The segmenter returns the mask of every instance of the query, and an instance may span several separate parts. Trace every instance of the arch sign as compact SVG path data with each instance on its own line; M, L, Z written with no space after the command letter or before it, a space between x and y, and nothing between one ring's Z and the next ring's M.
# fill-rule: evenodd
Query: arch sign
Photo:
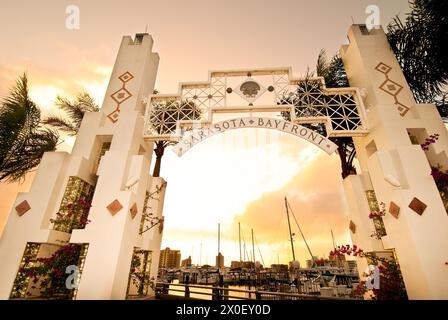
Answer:
M182 156L187 151L197 144L208 138L220 133L235 129L254 128L275 129L302 138L318 147L330 155L337 150L338 146L326 137L306 127L287 121L281 119L264 117L242 117L220 121L213 124L209 127L188 131L181 137L180 142L172 149L178 156Z

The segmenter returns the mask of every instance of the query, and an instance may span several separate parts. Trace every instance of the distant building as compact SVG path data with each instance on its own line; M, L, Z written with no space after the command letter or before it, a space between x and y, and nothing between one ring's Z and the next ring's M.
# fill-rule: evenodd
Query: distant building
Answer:
M288 265L284 264L272 264L271 267L272 272L288 272Z
M223 267L224 265L224 257L220 252L216 257L216 267L219 268Z
M192 259L190 255L189 257L183 260L182 259L181 266L184 267L191 267L192 263Z
M300 268L300 262L296 260L292 261L289 262L289 267L291 270L295 270Z
M348 273L358 274L357 262L354 260L346 260L343 265L344 267L344 271Z
M346 261L345 255L331 255L330 254L329 259L333 264L333 266L338 267L343 267L345 265L345 261Z
M231 261L231 268L233 269L237 268L241 268L242 266L242 262L238 261Z
M247 269L254 269L254 263L251 261L245 261L243 262L242 263L242 268Z
M180 250L172 250L168 247L163 250L160 251L159 268L180 268L181 256Z

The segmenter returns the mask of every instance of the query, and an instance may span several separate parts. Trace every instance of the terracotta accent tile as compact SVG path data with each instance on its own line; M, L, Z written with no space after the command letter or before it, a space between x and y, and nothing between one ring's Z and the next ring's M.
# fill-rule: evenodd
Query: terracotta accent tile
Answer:
M130 209L131 218L134 219L138 212L138 209L136 203L134 203Z
M21 216L25 214L25 213L31 209L31 207L27 201L28 200L25 200L23 201L15 207L15 209L18 215Z
M351 233L356 233L356 226L354 222L352 221L350 221L349 225L349 229L353 232Z
M164 217L162 217L160 221L159 228L159 233L161 234L163 230L164 226Z
M425 210L427 207L428 206L417 198L415 196L409 205L409 209L410 208L417 213L417 214L422 215Z
M400 211L400 207L392 201L391 200L389 208L389 212L394 218L398 219Z
M108 205L107 208L111 215L113 216L120 211L123 207L120 202L116 199Z

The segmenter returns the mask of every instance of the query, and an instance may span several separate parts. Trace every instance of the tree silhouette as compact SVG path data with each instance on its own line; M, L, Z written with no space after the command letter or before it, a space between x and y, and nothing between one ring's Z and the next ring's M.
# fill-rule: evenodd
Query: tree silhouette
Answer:
M22 179L24 175L39 164L44 152L55 150L59 136L56 131L51 130L42 126L40 119L41 113L39 107L29 98L29 90L27 77L25 73L17 81L15 86L10 93L2 102L0 108L0 181L4 181L13 182Z

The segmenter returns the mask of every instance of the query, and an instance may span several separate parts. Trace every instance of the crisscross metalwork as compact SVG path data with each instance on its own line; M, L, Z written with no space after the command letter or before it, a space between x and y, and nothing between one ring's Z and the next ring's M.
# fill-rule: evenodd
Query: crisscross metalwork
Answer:
M294 106L291 119L303 123L311 123L319 122L325 119L329 119L331 127L329 131L342 133L347 132L352 132L364 129L361 116L358 110L358 106L355 90L326 89L324 83L319 77L315 79L305 79L283 87L277 98L277 103L281 105L290 104Z
M299 124L312 123L325 123L327 136L341 136L349 137L367 134L367 128L364 107L357 88L349 88L327 89L322 77L302 79L293 79L290 68L278 68L276 69L262 69L231 71L221 71L211 72L209 82L185 83L180 85L180 89L178 95L153 95L146 110L145 138L151 140L165 140L178 141L185 130L190 130L195 124L199 127L212 125L213 121L213 114L218 112L239 113L266 112L289 112L291 121ZM264 100L269 99L268 105L251 104L240 106L228 105L228 97L233 91L228 79L237 77L253 81L263 87L268 88L260 95ZM257 82L262 76L265 81L263 85ZM271 80L266 84L266 77Z

